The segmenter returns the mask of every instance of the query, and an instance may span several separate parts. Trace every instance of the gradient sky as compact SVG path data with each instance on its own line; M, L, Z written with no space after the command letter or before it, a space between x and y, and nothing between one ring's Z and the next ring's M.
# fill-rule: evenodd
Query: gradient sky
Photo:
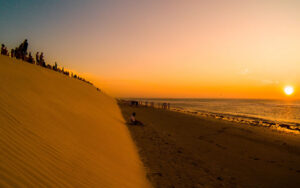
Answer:
M118 1L74 0L0 0L0 42L6 44L9 48L14 47L27 38L32 52L41 51L45 53L47 63L54 64L54 61L68 69L74 70L90 80L111 95L119 97L185 97L274 98L286 98L283 92L284 85L291 85L295 87L295 93L291 98L300 98L300 1L294 0L254 0L244 1L232 0L188 1L162 0L158 1L122 0Z

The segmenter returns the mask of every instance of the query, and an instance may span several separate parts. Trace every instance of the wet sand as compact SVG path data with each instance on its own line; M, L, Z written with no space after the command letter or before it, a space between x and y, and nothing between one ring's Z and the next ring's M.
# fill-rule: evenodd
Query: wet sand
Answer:
M147 169L147 177L155 187L298 187L300 184L300 136L290 133L285 133L276 131L263 127L254 127L249 125L202 117L167 110L143 107L131 107L121 103L120 105L124 118L128 119L130 115L133 111L137 113L137 120L142 121L145 125L144 127L127 125L137 146L143 162Z

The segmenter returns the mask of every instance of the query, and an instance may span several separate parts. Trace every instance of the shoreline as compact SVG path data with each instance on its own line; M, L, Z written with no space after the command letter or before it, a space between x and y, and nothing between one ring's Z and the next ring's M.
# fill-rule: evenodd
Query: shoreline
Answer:
M128 105L118 103L126 121L133 110L137 115L137 119L145 124L145 127L135 126L127 126L138 148L141 158L147 170L147 174L148 178L154 187L283 187L297 187L300 182L300 143L298 135L285 132L276 131L272 131L268 128L260 126L255 126L222 120L210 117L205 117L169 110L154 108L142 107L132 107Z
M197 116L206 117L217 119L224 121L233 122L240 124L244 124L252 126L257 126L269 128L272 130L274 130L282 132L286 132L295 134L299 135L300 133L300 125L296 123L275 121L263 118L247 116L230 114L213 112L206 111L202 111L198 110L198 111L183 110L176 108L171 108L171 110L177 112L184 113Z
M198 116L206 118L220 119L221 120L231 122L235 122L239 124L244 124L252 126L257 126L270 128L271 130L275 130L281 132L285 132L299 135L300 133L300 124L295 122L290 122L275 120L267 119L262 117L258 117L246 115L234 114L216 112L212 112L204 110L191 110L183 108L177 107L170 107L170 105L166 108L163 107L163 104L169 104L171 103L158 103L146 101L141 100L143 101L137 101L140 107L141 106L151 108L164 109L177 112ZM129 100L119 100L119 103L128 104L132 101Z

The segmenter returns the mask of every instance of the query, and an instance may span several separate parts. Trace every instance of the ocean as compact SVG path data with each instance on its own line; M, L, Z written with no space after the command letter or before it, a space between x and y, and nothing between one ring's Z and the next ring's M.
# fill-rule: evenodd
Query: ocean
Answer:
M142 98L138 99L133 100L153 102L156 104L163 103L170 103L171 109L186 112L197 114L210 116L214 117L233 121L237 121L271 125L274 124L282 125L283 127L287 126L293 129L300 129L300 100L295 101L275 100L268 100L246 99L181 99L147 98Z

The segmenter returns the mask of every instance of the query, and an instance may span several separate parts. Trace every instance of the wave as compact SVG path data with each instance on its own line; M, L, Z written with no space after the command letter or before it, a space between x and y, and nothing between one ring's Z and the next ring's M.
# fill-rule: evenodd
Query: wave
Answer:
M212 112L203 110L194 110L196 111L191 110L187 110L183 108L172 108L172 110L196 115L210 117L212 118L224 120L234 122L246 124L254 126L260 126L273 128L278 129L285 129L291 131L295 131L299 133L300 133L300 124L298 123L292 122L280 121L272 120L254 116L237 114L223 113Z

